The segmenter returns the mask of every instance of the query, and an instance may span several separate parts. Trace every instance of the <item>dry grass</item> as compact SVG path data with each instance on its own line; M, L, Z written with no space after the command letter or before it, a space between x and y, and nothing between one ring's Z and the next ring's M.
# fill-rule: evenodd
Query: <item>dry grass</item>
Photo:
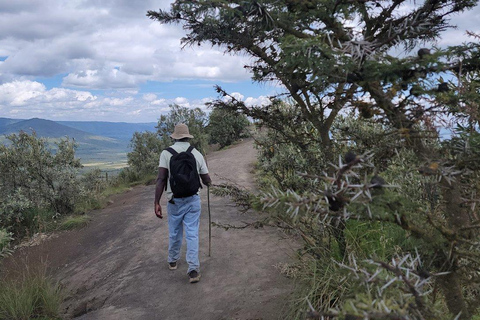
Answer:
M33 270L26 265L20 268L18 274L10 275L9 279L0 279L0 319L18 320L37 319L60 319L60 305L62 300L60 286L52 281L47 275L45 265L38 266Z

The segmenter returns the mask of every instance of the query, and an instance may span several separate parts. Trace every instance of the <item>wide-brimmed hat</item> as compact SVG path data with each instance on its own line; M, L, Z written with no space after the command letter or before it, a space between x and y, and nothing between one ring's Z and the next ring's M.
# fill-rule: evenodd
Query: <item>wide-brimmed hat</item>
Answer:
M188 127L184 124L182 123L175 126L174 131L171 135L171 138L178 140L185 138L194 138L194 136L190 135Z

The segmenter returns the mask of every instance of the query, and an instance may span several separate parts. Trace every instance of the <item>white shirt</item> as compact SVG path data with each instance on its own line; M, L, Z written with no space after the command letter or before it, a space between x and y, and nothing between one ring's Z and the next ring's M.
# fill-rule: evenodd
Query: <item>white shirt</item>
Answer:
M199 174L209 174L208 169L204 158L202 154L194 148L192 152L196 160L197 169ZM166 168L169 172L170 177L170 160L173 155L169 151L163 150L160 156L159 163L159 167ZM176 142L170 147L179 153L186 151L190 146L190 142ZM166 191L167 199L170 200L173 198L173 194L171 190L169 179L167 179L167 187Z

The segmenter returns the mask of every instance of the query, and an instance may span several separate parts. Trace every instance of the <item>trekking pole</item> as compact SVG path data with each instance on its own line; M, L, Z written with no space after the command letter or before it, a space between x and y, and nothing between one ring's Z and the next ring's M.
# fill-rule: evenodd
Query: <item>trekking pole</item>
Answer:
M209 243L208 256L211 257L211 218L210 201L210 186L207 186L207 204L208 208L209 226Z
M207 203L208 211L209 225L208 229L209 233L209 240L208 257L211 257L211 219L210 200L210 187L211 186L207 185ZM204 149L203 151L203 155L208 169L208 163L206 157L206 153Z

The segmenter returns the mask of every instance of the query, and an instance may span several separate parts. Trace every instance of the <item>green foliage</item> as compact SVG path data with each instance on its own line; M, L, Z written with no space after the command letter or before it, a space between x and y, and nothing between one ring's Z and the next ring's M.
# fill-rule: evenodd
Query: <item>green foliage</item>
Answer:
M64 219L60 223L58 227L59 230L69 230L81 228L87 226L90 221L90 217L87 215L70 215L72 216L68 216Z
M17 278L5 280L1 280L0 291L0 319L11 320L24 320L36 318L56 319L60 319L60 307L62 299L61 293L59 285L54 283L46 275L45 269L41 270L28 270Z
M147 176L156 175L158 169L159 157L161 152L172 144L174 140L169 136L173 133L175 125L181 123L185 123L189 128L189 132L195 137L189 142L198 150L202 152L206 149L208 138L205 128L207 120L206 114L198 108L192 109L175 105L170 105L171 111L166 115L161 115L157 127L157 133L147 132L135 132L132 138L130 146L133 150L127 154L129 167L122 170L118 175L117 179L126 183L132 183L140 180Z
M0 145L0 171L2 187L0 193L0 199L12 198L16 206L24 207L28 206L43 207L48 207L52 210L61 214L72 212L76 198L79 193L76 181L77 170L81 166L78 160L74 158L74 143L67 140L63 140L57 144L57 150L54 152L48 149L45 139L37 138L34 132L31 136L24 132L7 136L10 145ZM3 211L2 215L8 217L10 213Z
M13 234L17 239L26 235L30 236L35 233L55 229L52 222L60 216L76 212L84 212L99 205L102 192L106 187L106 183L100 180L100 170L94 170L79 177L80 162L75 157L75 144L67 139L62 140L57 143L55 150L49 149L46 139L38 138L35 133L30 135L24 132L7 136L7 143L0 145L0 226Z
M248 66L255 81L276 81L285 87L284 97L292 101L290 107L284 107L278 97L271 97L271 105L250 107L221 88L216 88L221 97L212 104L224 109L240 111L272 130L259 144L260 154L259 166L264 173L262 181L275 185L261 197L265 207L276 211L283 221L299 233L308 245L307 253L321 260L320 249L333 238L343 256L339 258L337 250L329 250L333 260L345 259L341 267L352 272L356 295L335 301L337 309L326 315L321 309L314 317L380 319L392 316L401 319L422 319L453 318L461 312L462 319L471 319L480 302L471 292L478 292L480 260L479 245L479 171L476 165L479 99L480 44L473 42L446 49L430 48L448 26L450 15L472 8L479 1L465 0L423 1L406 7L403 2L275 1L232 1L220 0L190 1L176 0L169 11L149 11L148 16L162 23L181 23L188 33L182 40L187 46L206 43L219 46L227 52L245 54L251 58ZM452 119L452 123L461 123L467 130L450 141L439 144L436 130L439 120ZM356 253L389 257L398 252L399 263L395 259L389 264L377 261L362 265L355 259ZM422 285L433 280L442 295L442 314L432 311L438 302ZM379 235L395 243L393 252L368 245ZM404 45L407 53L401 57L391 56L391 48ZM339 115L348 113L363 120L339 121ZM362 238L361 234L367 226L375 229ZM414 53L413 48L421 43L427 47ZM401 241L402 233L415 242ZM372 284L364 279L365 275L375 280ZM411 252L415 245L418 255ZM472 35L478 43L480 36Z
M1 258L9 254L10 253L9 246L10 242L13 240L12 233L4 229L0 229L0 258Z
M214 144L216 143L220 144L220 148L230 145L241 138L247 135L247 130L250 123L245 115L226 109L221 109L215 106L209 116L209 123L207 128L210 138L210 143Z
M280 103L275 106L276 110L275 114L279 118L290 119L294 121L294 125L284 126L282 131L266 128L260 125L256 137L256 147L258 150L258 159L257 168L261 170L259 171L261 186L269 188L272 185L277 186L283 190L292 189L301 192L305 190L311 190L316 187L314 182L299 176L298 173L321 174L327 167L326 159L333 157L332 153L326 154L322 144L320 134L317 129L298 112L291 104L285 103ZM281 121L277 125L282 125Z
M168 147L168 139L160 139L157 133L149 132L142 132L144 133L135 132L132 138L131 143L132 151L127 154L128 162L130 169L125 170L121 177L129 181L135 181L140 176L148 174L155 174L158 169L159 156L162 150Z
M114 185L120 185L133 183L140 180L141 178L140 173L135 170L135 169L128 167L123 169L122 169L117 176L115 180ZM157 167L158 169L158 165L157 163Z
M165 148L171 145L172 140L170 136L174 131L175 125L182 123L186 124L188 126L190 134L195 137L189 142L197 149L204 154L208 144L208 136L206 132L207 114L198 108L191 109L174 104L170 106L170 112L166 115L162 115L158 121L157 130L158 134L165 145Z
M314 259L307 256L300 257L300 265L298 273L296 277L301 288L295 294L295 299L293 300L292 307L288 314L287 319L301 320L305 319L305 310L309 310L311 304L317 311L327 312L333 307L338 304L338 301L343 301L347 295L352 294L353 287L351 285L351 280L345 276L338 264L328 256L328 252L321 257Z

